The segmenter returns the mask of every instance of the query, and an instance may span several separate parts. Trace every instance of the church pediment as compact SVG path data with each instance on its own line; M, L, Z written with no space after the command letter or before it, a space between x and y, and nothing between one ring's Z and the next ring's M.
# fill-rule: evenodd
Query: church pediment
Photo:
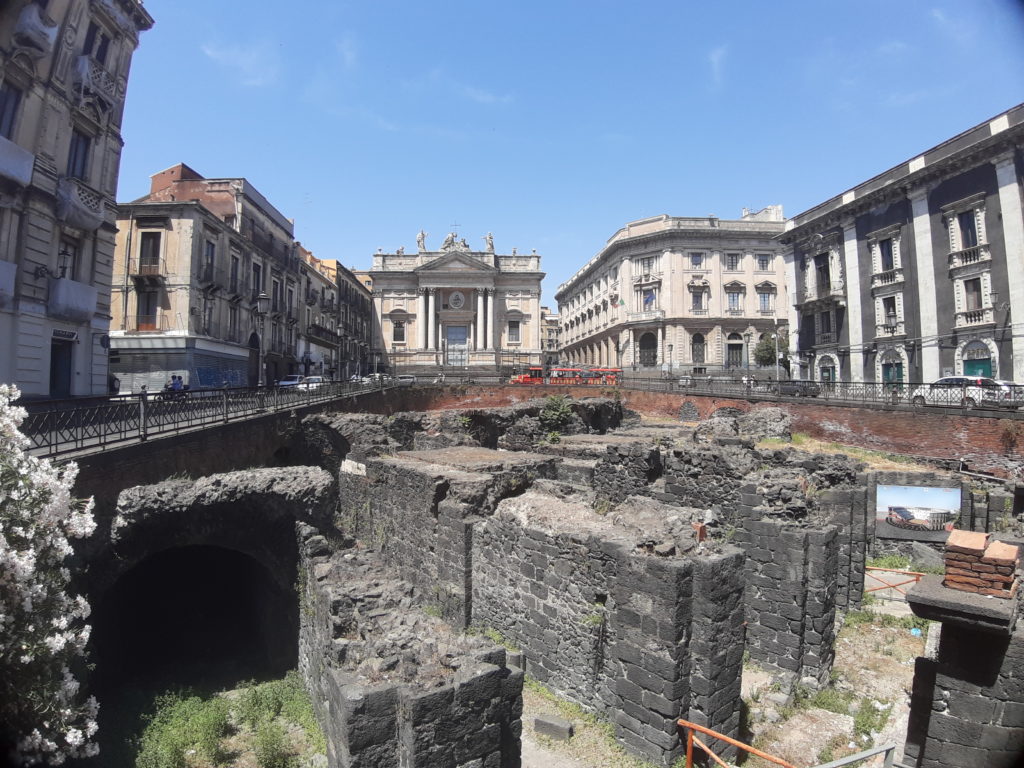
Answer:
M454 252L445 254L412 270L416 273L441 272L448 273L453 272L470 273L475 272L487 274L496 274L499 270L465 253Z

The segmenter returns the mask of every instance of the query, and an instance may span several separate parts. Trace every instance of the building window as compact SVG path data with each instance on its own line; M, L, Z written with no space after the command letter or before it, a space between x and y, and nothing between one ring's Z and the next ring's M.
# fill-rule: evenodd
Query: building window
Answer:
M514 320L510 320L508 323L508 341L511 343L520 343L520 321Z
M79 259L79 245L77 241L69 240L61 240L60 246L60 250L58 255L60 267L60 276L73 280L76 278Z
M240 267L241 265L239 256L233 255L231 256L230 275L230 290L233 294L238 292Z
M769 292L758 292L758 301L759 311L763 313L767 313L772 311L772 298L773 294Z
M703 291L694 291L691 293L692 299L692 310L698 311L706 309L704 298L705 295Z
M657 291L653 288L645 289L642 293L642 310L647 311L657 309Z
M160 262L161 232L141 232L140 244L139 265L139 272L143 275L156 275L160 274L159 268Z
M67 172L67 177L86 180L91 141L90 137L74 129L71 135Z
M826 253L815 255L815 265L817 281L818 295L820 296L829 294L831 290L830 265L830 255Z
M973 278L963 281L965 297L965 307L967 311L980 309L983 307L982 300L982 285L981 278Z
M959 238L959 250L966 250L975 247L979 244L976 222L975 212L971 210L958 213L956 219Z
M830 343L835 340L832 337L832 318L830 310L818 314L819 343Z
M254 300L263 291L262 270L262 265L253 263L252 268L252 291Z
M282 305L282 294L281 285L278 280L272 280L271 306L272 312L281 312L283 308Z
M228 309L228 322L229 340L237 342L240 339L239 334L239 307L235 304L231 304Z
M892 296L883 298L882 303L883 316L885 325L894 328L897 323L897 314L896 297Z
M637 260L638 275L650 275L656 273L660 266L659 261L660 257L645 257Z
M893 270L895 266L893 243L891 237L883 240L879 241L878 246L879 250L880 266L882 272L887 272Z
M95 23L91 22L89 25L83 50L84 54L89 56L100 65L105 65L109 49L110 39Z
M726 294L727 298L727 306L730 312L738 312L742 310L742 293L735 291L731 291Z
M5 82L0 86L0 136L12 140L17 112L23 92L9 83Z
M690 264L690 269L699 269L703 268L704 260L704 254L701 252L694 252L689 254Z
M757 254L757 267L758 271L765 272L772 270L773 254Z
M728 253L726 256L726 271L737 271L740 269L741 259L741 254L737 253Z
M392 340L395 343L405 343L406 339L406 325L404 321L394 320L392 324L393 331Z

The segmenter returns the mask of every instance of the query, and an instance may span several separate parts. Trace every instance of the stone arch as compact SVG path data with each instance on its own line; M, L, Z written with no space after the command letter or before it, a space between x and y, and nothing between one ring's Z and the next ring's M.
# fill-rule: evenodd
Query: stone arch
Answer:
M880 351L876 357L875 368L875 374L877 382L897 385L907 380L909 369L909 357L901 344L900 346L892 347Z
M657 349L658 345L657 336L651 332L646 332L641 335L638 341L639 355L639 364L643 367L652 367L657 365Z
M728 335L726 347L726 366L732 368L742 367L744 361L744 341L743 337L740 333L734 332Z
M707 350L706 339L704 335L700 333L694 333L691 338L691 362L696 365L705 364L707 357Z
M975 375L999 378L999 359L998 348L993 339L985 337L966 340L958 345L955 352L955 375Z
M839 373L838 361L832 354L826 353L817 358L816 365L816 380L824 382L835 382Z

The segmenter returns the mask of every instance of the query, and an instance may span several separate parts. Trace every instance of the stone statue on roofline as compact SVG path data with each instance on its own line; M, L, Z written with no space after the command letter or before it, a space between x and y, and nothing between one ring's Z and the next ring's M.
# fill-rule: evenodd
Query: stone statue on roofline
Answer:
M425 239L427 235L425 231L421 229L416 238L417 246L419 251L422 252L426 250L425 243Z
M456 234L451 232L446 235L441 247L443 251L451 248L455 245L456 241Z
M484 237L486 245L486 251L489 253L494 253L494 244L492 232L488 232Z

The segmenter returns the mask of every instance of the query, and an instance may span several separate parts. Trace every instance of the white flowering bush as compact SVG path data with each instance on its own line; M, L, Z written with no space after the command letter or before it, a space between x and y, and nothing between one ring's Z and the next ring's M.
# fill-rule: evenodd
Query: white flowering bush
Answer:
M63 562L72 551L68 539L86 537L95 530L91 500L83 502L70 497L78 466L70 463L59 468L49 461L27 455L28 439L18 431L26 411L11 404L21 395L15 386L0 385L0 729L0 742L13 745L12 759L19 765L61 765L67 758L97 755L98 747L94 742L98 705L94 697L81 701L78 682L70 670L76 658L82 656L91 630L85 622L90 610L85 598L68 594L70 574Z

